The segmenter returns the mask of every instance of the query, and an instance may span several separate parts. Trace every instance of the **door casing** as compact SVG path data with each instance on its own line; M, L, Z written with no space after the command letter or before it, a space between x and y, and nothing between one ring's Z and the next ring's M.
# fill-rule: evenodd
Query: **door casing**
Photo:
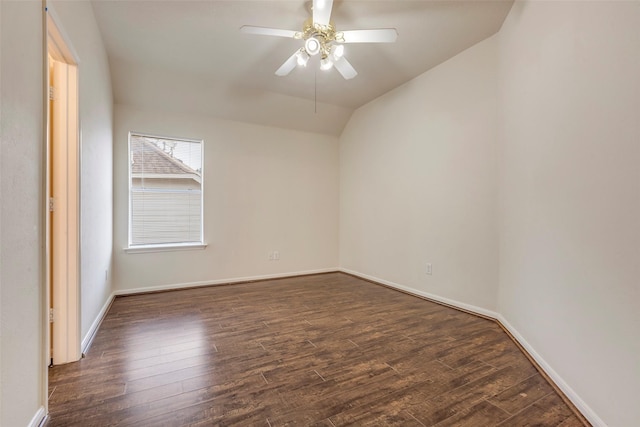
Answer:
M45 189L46 224L45 241L46 300L47 340L45 347L47 354L46 360L56 365L79 360L81 356L80 323L80 136L78 80L78 59L63 33L52 10L48 6L46 16L47 52L46 56L47 86L47 125ZM53 323L49 323L52 312Z

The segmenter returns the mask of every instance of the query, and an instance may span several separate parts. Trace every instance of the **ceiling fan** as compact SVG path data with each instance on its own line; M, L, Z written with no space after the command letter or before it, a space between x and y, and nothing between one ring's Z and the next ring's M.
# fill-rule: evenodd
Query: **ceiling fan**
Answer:
M357 72L344 55L344 44L351 43L388 43L395 42L398 34L395 28L355 30L345 31L336 31L334 24L330 19L332 10L333 0L313 0L311 7L312 17L306 20L303 25L302 31L298 31L245 25L240 28L241 32L249 34L264 35L298 39L304 41L304 45L292 54L274 74L281 76L287 76L297 65L305 68L311 57L320 56L320 69L327 70L334 68L347 80L357 76Z

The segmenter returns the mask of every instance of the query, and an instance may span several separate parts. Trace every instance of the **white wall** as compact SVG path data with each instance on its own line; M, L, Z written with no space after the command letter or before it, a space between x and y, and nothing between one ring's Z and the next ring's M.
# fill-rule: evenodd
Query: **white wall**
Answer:
M500 33L502 107L500 259L499 311L542 357L606 424L623 427L640 424L640 223L640 2L516 2Z
M229 121L202 116L159 112L115 104L114 167L115 220L114 239L114 284L119 291L191 283L207 283L223 280L337 268L338 222L338 141L335 137ZM128 131L204 140L204 182L205 240L208 245L207 249L157 253L124 253L128 240ZM268 261L269 251L280 251L280 261Z
M436 295L488 310L495 309L497 293L497 158L497 40L494 36L357 110L340 138L340 264L342 268L408 287L415 291ZM425 275L427 261L433 264L433 276Z
M0 128L1 153L0 174L0 190L2 198L0 209L0 297L0 336L1 348L0 361L0 426L26 426L44 403L44 392L43 310L41 305L43 290L41 286L43 275L43 226L40 213L43 206L42 150L43 146L43 26L41 2L35 1L8 2L3 0L0 4L1 16L1 61L0 102L2 114Z
M0 361L0 426L21 426L38 421L46 399L45 380L43 375L45 347L42 326L44 322L44 278L43 261L44 229L41 214L44 208L43 179L44 128L44 90L43 3L39 1L4 2L0 3L1 17L1 98L2 124L0 130L2 145L0 171L2 202L0 213L0 228L2 235L0 242ZM110 294L110 281L104 279L104 272L111 264L112 168L112 102L107 60L90 4L85 2L55 2L52 6L62 28L80 58L80 113L82 133L82 231L82 334L86 333Z
M2 285L3 277L1 273L1 267L0 270L0 414L2 414L2 407L3 403L2 392L2 379L3 377L2 358L3 350L2 341L3 333L1 311L3 306L2 301ZM2 184L3 180L2 167L2 145L1 141L5 139L2 133L2 102L0 102L0 200L2 200ZM2 53L2 6L0 3L0 101L2 98L1 96L2 92L2 67L1 63ZM2 228L3 226L1 218L1 208L0 211L0 242L2 242ZM2 252L2 247L0 243L0 256Z
M356 111L341 137L340 258L341 267L416 291L498 312L500 316L524 341L594 424L626 427L640 424L637 401L640 391L640 143L640 2L516 2L500 33ZM433 262L434 276L424 276L424 263Z
M112 113L113 105L108 60L90 2L66 1L55 1L48 6L59 20L58 24L67 36L72 47L78 55L81 137L81 315L81 337L85 337L111 293L112 217L113 206L112 177L113 140L112 135L113 122Z

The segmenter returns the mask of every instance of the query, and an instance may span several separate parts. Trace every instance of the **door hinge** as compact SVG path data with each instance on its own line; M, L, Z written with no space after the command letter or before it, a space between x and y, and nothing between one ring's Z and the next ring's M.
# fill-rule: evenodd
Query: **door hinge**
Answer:
M55 210L55 199L50 197L48 207L50 212L56 211Z
M50 308L49 313L49 323L53 323L54 321L54 309L52 308Z
M50 86L49 89L49 99L51 100L55 100L55 88L52 86Z

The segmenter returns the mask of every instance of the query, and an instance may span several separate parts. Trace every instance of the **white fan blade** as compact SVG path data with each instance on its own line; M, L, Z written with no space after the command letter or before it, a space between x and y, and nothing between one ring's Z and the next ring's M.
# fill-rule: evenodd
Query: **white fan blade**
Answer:
M245 25L240 28L241 33L251 34L273 36L292 38L295 38L298 33L297 31L264 27L251 26Z
M324 26L329 25L331 15L333 0L313 0L312 13L313 11L313 20L314 24L318 24Z
M334 66L343 77L347 80L351 79L357 76L357 71L353 67L346 59L345 57L342 57L334 63Z
M392 28L380 29L356 30L345 31L341 33L343 38L343 43L391 43L396 41L398 34L396 29Z
M297 64L297 56L298 50L296 50L292 56L287 59L275 73L278 76L285 76L289 74L296 66Z

